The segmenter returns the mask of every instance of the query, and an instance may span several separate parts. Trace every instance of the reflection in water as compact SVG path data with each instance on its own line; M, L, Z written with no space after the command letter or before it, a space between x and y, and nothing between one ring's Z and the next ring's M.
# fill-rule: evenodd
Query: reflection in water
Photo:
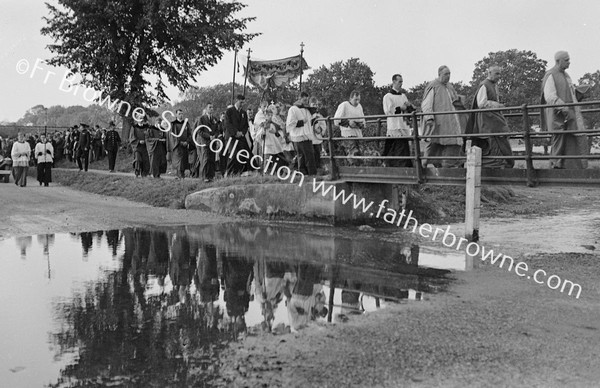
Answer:
M300 330L313 322L345 322L353 315L375 310L399 299L421 299L424 293L441 291L447 283L446 270L419 267L419 247L340 237L328 231L329 235L302 233L296 229L232 225L162 229L127 229L122 231L88 232L72 235L80 244L79 261L87 268L97 264L100 271L81 280L81 272L53 269L53 273L68 273L67 280L61 280L70 291L65 295L52 294L53 323L45 323L44 330L50 331L55 361L62 360L60 378L51 378L53 387L98 385L187 386L207 383L218 375L216 360L223 346L243 333L265 333L282 334ZM50 269L54 251L73 252L75 241L52 235L43 235L36 238ZM32 237L16 239L19 255L25 260L32 249Z

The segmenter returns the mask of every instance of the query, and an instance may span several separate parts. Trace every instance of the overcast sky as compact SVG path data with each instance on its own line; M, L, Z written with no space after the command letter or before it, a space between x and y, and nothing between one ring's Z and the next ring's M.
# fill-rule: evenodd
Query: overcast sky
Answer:
M551 0L506 0L502 1L470 0L443 1L439 0L391 0L370 2L353 0L300 1L282 0L242 0L247 6L239 16L255 16L256 20L248 25L248 32L263 33L243 49L252 48L252 56L264 59L275 59L299 54L300 42L305 44L305 58L312 69L357 56L374 70L376 85L389 84L392 73L403 73L405 89L437 76L437 68L444 63L453 71L451 81L470 81L475 63L491 52L511 49L530 50L552 65L555 51L568 50L571 57L570 74L575 81L585 73L600 70L600 53L597 48L600 35L600 0L574 0L570 2ZM23 116L26 110L36 105L88 105L80 91L76 96L59 90L60 80L66 70L51 68L45 65L31 77L31 67L37 58L46 59L51 55L44 47L51 42L39 33L47 12L43 0L0 0L0 83L2 90L0 98L0 120L14 121ZM230 82L232 75L233 53L226 53L218 65L198 77L198 86ZM27 60L30 66L28 73L21 75L15 70L19 60ZM179 99L178 89L170 88L169 95L173 101ZM48 71L56 72L44 83Z

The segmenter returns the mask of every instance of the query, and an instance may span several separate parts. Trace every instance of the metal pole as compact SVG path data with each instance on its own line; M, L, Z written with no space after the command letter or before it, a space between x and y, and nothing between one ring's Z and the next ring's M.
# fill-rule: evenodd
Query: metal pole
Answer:
M414 145L415 155L415 170L417 178L417 181L419 184L424 183L423 170L420 153L420 140L418 132L418 128L416 112L414 110L411 115L412 120Z
M233 74L232 88L231 95L231 105L235 104L234 103L235 93L235 78L236 74L237 54L237 48L234 52Z
M330 164L331 176L331 180L338 180L338 175L337 166L334 157L333 133L333 121L330 115L327 119L327 127L329 143Z
M526 153L527 185L529 187L535 187L535 182L534 178L535 176L535 172L533 167L532 156L532 145L530 135L530 124L528 112L528 107L526 103L522 105L523 118L523 122L524 140Z
M303 66L303 58L304 44L305 43L301 42L300 47L301 47L300 54L300 74L299 89L300 93L302 90L302 84Z
M243 94L245 98L247 78L249 71L249 65L251 49L249 47L247 52L248 54L246 68L244 83L244 85Z

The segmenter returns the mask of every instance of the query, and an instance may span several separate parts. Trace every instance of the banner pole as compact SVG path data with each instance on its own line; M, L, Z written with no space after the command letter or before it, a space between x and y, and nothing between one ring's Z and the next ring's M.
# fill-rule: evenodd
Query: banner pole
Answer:
M300 54L300 76L299 87L299 91L302 92L302 84L303 66L303 58L304 44L305 43L301 42L300 47L301 47Z
M231 93L231 105L235 104L234 103L235 93L235 78L236 74L237 54L237 48L234 52L233 72L232 88Z
M248 54L246 68L244 83L244 87L243 94L245 98L247 78L249 71L249 63L251 50L252 49L248 48Z

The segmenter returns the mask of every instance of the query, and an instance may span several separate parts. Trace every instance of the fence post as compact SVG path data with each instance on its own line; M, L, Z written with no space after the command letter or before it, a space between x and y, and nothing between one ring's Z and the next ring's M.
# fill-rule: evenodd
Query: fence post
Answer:
M467 152L466 191L465 226L465 238L470 241L475 242L479 241L479 228L480 206L481 171L481 149L478 147L468 147Z
M522 108L523 118L523 125L524 139L526 155L526 165L527 187L535 187L535 172L533 167L532 156L532 146L530 134L530 124L528 112L528 108L527 104L523 104L521 108Z
M381 136L381 132L382 126L381 118L378 118L377 121L377 137Z
M415 170L417 177L417 183L424 183L422 163L420 153L420 140L418 131L417 116L414 110L411 115L413 131L413 138L415 154Z
M333 121L330 115L327 119L327 128L329 143L330 168L331 174L331 180L337 180L339 177L337 166L334 157L333 133Z

